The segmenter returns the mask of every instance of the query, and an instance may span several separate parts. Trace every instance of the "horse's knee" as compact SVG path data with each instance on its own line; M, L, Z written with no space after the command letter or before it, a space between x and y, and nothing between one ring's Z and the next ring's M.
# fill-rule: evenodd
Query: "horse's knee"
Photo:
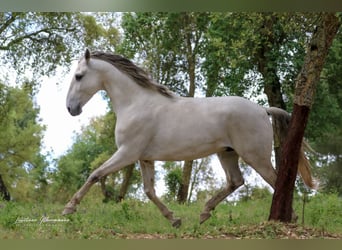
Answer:
M102 177L98 172L94 172L88 177L87 182L92 183L92 184L98 182Z
M233 181L229 184L228 184L232 192L234 191L243 185L244 185L244 180L242 177L234 180L231 180Z

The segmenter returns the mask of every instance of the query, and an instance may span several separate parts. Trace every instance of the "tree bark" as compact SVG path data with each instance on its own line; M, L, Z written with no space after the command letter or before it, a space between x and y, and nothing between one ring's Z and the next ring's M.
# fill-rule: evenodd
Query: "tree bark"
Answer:
M297 173L297 169L299 158L299 154L305 129L308 119L310 109L305 106L300 106L294 103L294 108L292 116L292 120L290 122L289 132L282 147L282 156L279 167L277 179L275 192L273 198L270 219L278 220L286 222L290 222L292 217L292 204L295 181Z
M3 180L1 174L0 176L0 199L2 198L3 200L10 201L11 199L10 193L9 192Z
M339 21L334 13L323 13L321 17L320 21L313 34L309 45L302 69L296 80L296 84L294 106L292 117L290 122L289 131L282 147L281 162L279 169L270 213L269 220L278 220L284 222L290 222L292 218L292 206L294 186L298 168L299 156L305 129L308 119L310 110L313 103L316 86L319 80L320 75L329 49L340 25Z

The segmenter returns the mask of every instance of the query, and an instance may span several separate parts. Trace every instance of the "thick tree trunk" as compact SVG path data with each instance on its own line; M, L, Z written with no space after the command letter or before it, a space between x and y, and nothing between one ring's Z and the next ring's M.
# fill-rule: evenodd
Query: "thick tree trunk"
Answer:
M328 51L340 25L339 21L334 13L321 14L321 19L312 36L302 69L296 81L296 85L294 107L288 134L282 147L281 163L279 168L278 175L269 218L271 220L279 220L283 222L290 222L292 218L292 206L294 186L298 168L299 156L305 129L307 123L310 110L313 102L316 85L319 79Z
M1 174L0 176L0 199L7 200L5 201L10 201L11 199L10 193L9 192L3 180Z
M271 212L270 219L272 219L290 222L292 217L292 206L293 194L297 172L297 168L299 159L299 154L301 147L305 129L308 119L310 109L305 106L300 106L294 103L294 108L292 116L292 120L290 122L289 132L282 147L282 156L280 163L276 185L276 189L273 198L272 207Z

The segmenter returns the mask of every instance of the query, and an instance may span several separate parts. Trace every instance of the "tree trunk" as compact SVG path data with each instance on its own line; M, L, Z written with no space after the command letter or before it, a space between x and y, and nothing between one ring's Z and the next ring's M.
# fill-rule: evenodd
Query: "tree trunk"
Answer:
M108 176L105 176L103 177L99 180L101 189L101 191L104 197L103 202L107 202L111 200L113 200L114 194L112 191L107 188L106 181Z
M120 188L119 194L116 200L116 202L118 202L122 201L125 197L127 193L129 186L131 182L131 178L132 178L135 165L136 164L132 164L128 166L127 166L124 171L125 171L124 178Z
M108 176L105 176L99 180L101 188L102 193L104 196L104 202L107 202L111 200L115 200L117 203L122 201L125 197L127 193L129 186L131 182L131 177L132 179L135 164L132 164L128 166L123 170L124 172L123 180L120 187L119 193L116 196L116 194L112 188L108 188L108 184L106 184L106 181ZM112 185L115 186L115 184Z
M191 161L184 161L183 169L182 174L182 182L180 185L180 187L177 196L177 200L180 204L184 204L187 200L187 198L189 190L191 176L193 163L193 160L189 160Z
M188 97L194 97L196 85L195 84L195 78L196 58L194 52L192 48L192 42L191 35L192 37L192 32L190 29L185 35L186 43L187 47L186 52L187 50L187 67L189 78L189 86ZM191 176L192 169L193 165L193 160L188 160L190 161L184 161L184 163L182 175L182 182L179 189L177 196L177 201L181 204L185 203L187 201L187 197L188 195ZM190 22L188 19L190 17L186 16L185 21L185 25L188 26ZM191 119L191 117L188 118Z
M319 79L328 51L340 25L339 21L334 13L325 13L321 15L320 22L316 28L312 36L302 69L296 80L296 86L293 112L289 128L289 132L282 147L281 162L278 173L269 219L272 220L278 220L284 222L290 222L292 218L292 206L294 186L298 168L299 155L306 125L307 123L309 114L313 101L316 85Z
M292 205L294 186L297 173L297 169L299 158L299 154L305 129L307 122L310 109L305 106L300 106L294 103L294 108L291 121L290 122L289 132L282 147L282 157L280 163L276 185L275 193L274 193L271 211L270 219L280 220L285 222L290 222L292 217Z
M1 174L0 177L0 199L7 200L5 201L10 201L11 199L10 194L3 180Z
M263 39L257 52L256 58L257 62L258 70L263 77L264 81L264 92L266 95L268 100L269 106L281 108L285 110L286 106L282 96L280 79L277 74L277 59L272 52L275 48L280 48L282 40L278 38L277 40L275 37L274 26L278 20L276 16L272 14L264 14L264 20L262 30L263 35ZM276 121L273 121L272 123L274 134L274 147L276 166L277 171L280 164L280 156L281 152L280 148L279 131L278 125Z

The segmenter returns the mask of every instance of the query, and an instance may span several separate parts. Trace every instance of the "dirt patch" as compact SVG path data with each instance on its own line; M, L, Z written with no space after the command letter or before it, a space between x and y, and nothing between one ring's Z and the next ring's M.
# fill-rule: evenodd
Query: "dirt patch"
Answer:
M294 224L286 224L274 222L264 222L258 225L248 226L242 226L226 228L222 228L213 233L199 234L195 234L185 233L177 235L178 234L149 234L141 233L129 234L125 234L113 233L116 238L125 239L342 239L342 234L335 234L312 228L309 228Z

